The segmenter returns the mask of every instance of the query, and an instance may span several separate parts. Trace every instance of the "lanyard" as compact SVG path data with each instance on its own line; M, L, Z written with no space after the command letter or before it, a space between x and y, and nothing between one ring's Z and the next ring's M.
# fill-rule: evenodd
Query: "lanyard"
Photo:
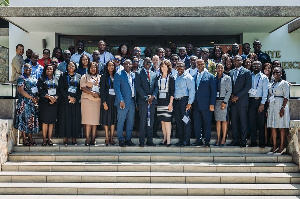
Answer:
M74 77L75 87L77 87L77 83L76 74L75 72ZM70 75L68 73L68 84L70 87Z
M273 94L274 89L277 83L276 81L276 83L274 82L272 86L272 94Z
M220 89L220 83L222 78L218 79L220 78L217 78L217 90L219 93Z
M50 81L47 76L48 85L49 89L51 88L50 85ZM54 78L52 77L53 88L55 88Z
M261 78L261 77L260 75L255 89L257 89ZM253 83L255 82L255 76L254 78L254 81L253 81L252 85L253 87Z
M166 90L166 88L168 80L169 75L167 75L165 83L165 87L164 90ZM159 90L163 90L161 88L161 82L162 76L160 79L160 86Z
M199 82L199 85L197 85L197 89L198 87L199 86L202 79L203 79L204 73L203 73ZM201 73L200 74L198 70L197 74L197 76L202 74ZM199 81L195 82L198 83L198 82ZM198 81L198 78L197 79Z
M111 78L109 76L108 80L109 84L109 88L112 88L111 83Z

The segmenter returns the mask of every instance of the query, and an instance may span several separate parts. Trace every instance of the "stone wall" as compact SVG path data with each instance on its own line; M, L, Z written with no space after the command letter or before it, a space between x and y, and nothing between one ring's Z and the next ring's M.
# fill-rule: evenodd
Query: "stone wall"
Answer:
M9 52L8 48L1 46L0 47L0 83L1 83L5 82L9 80Z
M300 120L291 120L290 123L290 127L289 132L287 135L287 143L288 141L287 147L288 153L293 156L293 161L295 164L300 165L300 152L299 148L300 144Z
M16 145L16 134L14 133L13 124L13 120L0 120L0 172L1 170L1 165L7 161L8 155L8 154L12 152L13 146Z

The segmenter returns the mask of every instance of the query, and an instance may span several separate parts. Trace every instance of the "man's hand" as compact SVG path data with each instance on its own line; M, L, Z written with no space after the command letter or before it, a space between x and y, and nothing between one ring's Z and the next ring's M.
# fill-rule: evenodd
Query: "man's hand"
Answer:
M264 111L264 104L260 104L258 111L260 113Z
M186 106L186 110L187 112L190 108L191 110L191 104L187 104Z
M154 98L154 96L153 95L149 95L148 98L147 102L148 100L148 104L150 104L151 105Z
M232 101L234 103L236 103L237 102L239 98L236 96L232 96L231 102Z
M214 110L214 105L210 105L209 107L209 111L213 112Z
M120 102L120 107L121 109L125 109L125 102L123 101Z

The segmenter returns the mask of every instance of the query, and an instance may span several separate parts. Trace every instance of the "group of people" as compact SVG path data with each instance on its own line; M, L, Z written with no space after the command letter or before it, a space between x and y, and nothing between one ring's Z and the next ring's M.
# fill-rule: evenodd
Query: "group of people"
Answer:
M72 144L76 145L76 138L80 137L83 133L86 138L85 145L95 145L97 126L103 125L106 135L106 145L114 145L113 135L116 127L120 147L135 145L131 140L134 125L139 127L139 146L156 146L153 142L153 132L160 121L164 136L161 145L171 146L172 122L175 118L176 134L180 141L175 146L190 146L191 134L196 137L196 142L191 145L210 147L212 121L216 123L217 138L215 146L225 146L226 142L229 122L231 125L233 138L230 146L246 147L247 137L251 139L250 147L272 145L271 154L281 154L285 152L285 132L289 125L289 109L288 105L289 91L289 84L286 80L286 76L278 60L271 61L269 55L261 51L262 44L258 39L253 42L254 53L250 53L251 48L249 43L243 44L243 54L239 54L239 44L233 44L231 50L225 54L220 46L215 46L211 51L206 48L197 48L194 56L192 43L178 49L175 43L171 43L169 48L157 48L156 55L151 56L151 49L145 48L145 58L141 59L141 49L137 47L133 48L133 55L126 44L121 44L115 57L107 49L104 41L100 40L98 44L99 50L94 51L92 55L84 51L84 41L78 41L76 46L77 52L55 48L51 59L49 49L43 49L43 58L39 59L39 54L35 52L26 53L27 59L23 61L24 46L20 44L16 47L17 54L12 63L13 70L12 79L17 81L18 91L18 98L15 121L15 128L23 133L23 144L27 146L36 145L31 134L38 133L41 126L43 135L42 146L53 145L51 138L54 126L57 134L64 139L64 144L68 145L68 139L72 139ZM280 135L280 143L278 148L277 139L278 131ZM267 131L272 131L270 136Z

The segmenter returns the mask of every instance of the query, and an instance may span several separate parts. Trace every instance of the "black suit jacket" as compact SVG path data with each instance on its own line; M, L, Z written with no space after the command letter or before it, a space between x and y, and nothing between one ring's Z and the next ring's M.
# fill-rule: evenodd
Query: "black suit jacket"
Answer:
M252 79L250 71L243 67L240 70L235 83L234 82L233 78L234 74L237 69L234 69L230 71L230 75L232 79L232 93L233 95L238 97L239 98L236 104L240 106L248 106L249 104L249 97L248 93L252 86Z

